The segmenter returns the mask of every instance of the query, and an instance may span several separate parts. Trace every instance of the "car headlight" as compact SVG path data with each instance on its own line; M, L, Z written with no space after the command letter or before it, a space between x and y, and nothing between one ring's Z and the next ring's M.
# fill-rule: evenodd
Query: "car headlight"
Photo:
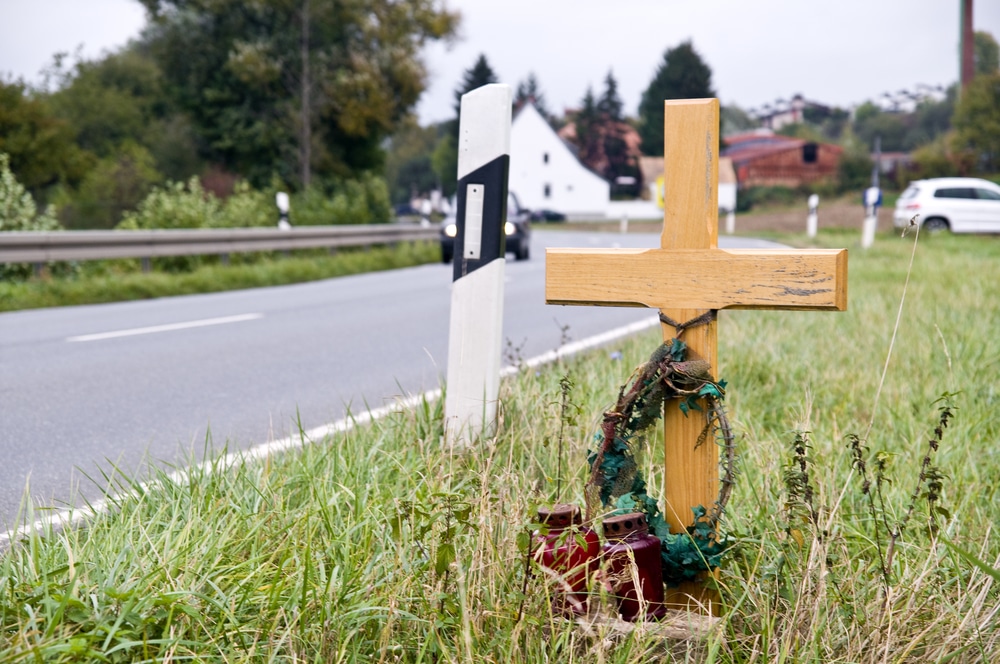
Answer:
M516 227L514 223L507 221L504 227L505 234L508 236L515 234L516 230Z
M450 223L445 226L444 230L445 236L452 238L456 237L457 233L457 225L454 223Z

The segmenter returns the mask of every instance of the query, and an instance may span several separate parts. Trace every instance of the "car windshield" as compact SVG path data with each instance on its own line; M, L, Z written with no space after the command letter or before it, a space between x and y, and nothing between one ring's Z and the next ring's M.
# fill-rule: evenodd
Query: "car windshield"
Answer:
M992 190L981 188L975 189L976 194L979 199L990 200L1000 200L1000 193L996 192Z

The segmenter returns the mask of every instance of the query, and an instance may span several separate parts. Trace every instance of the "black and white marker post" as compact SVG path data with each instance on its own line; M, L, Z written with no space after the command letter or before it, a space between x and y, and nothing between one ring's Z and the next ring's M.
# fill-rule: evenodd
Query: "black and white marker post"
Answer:
M506 218L512 95L509 85L490 84L467 93L461 98L458 154L457 233L455 240L445 411L445 434L447 443L454 446L467 445L480 436L492 436L495 431L499 389L503 310L505 251L504 223Z

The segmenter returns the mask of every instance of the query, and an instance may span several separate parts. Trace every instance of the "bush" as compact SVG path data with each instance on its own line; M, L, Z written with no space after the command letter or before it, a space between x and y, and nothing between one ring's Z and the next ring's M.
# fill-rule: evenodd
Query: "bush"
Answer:
M800 190L783 186L756 186L740 191L737 197L737 212L746 212L757 206L800 204L803 195Z
M874 163L866 151L862 149L857 149L850 151L845 151L842 155L838 167L838 184L841 192L862 190L870 185Z
M49 231L62 230L55 217L53 208L49 206L42 213L38 213L37 206L31 195L18 181L9 168L9 156L5 153L0 152L0 231ZM23 280L31 275L31 266L27 264L12 264L0 263L0 280Z
M290 221L294 225L329 225L385 223L392 219L392 210L387 186L384 178L366 174L360 179L341 180L326 188L319 186L310 188L293 196L291 203Z
M146 148L133 143L124 145L116 155L101 160L89 171L75 191L63 189L59 198L60 221L69 229L109 229L118 225L126 211L134 209L148 194L152 186L162 180L160 173L155 169L153 157Z

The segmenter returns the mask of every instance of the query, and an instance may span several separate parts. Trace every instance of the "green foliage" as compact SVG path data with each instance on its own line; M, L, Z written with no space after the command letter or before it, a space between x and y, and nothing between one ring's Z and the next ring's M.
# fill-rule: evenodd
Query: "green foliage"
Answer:
M439 126L420 127L412 117L404 123L390 139L385 166L385 175L392 203L408 203L413 195L431 191L437 187L438 180L432 162L432 156L438 141L443 134ZM453 171L452 180L456 176Z
M457 165L458 161L457 138L450 131L440 138L431 156L431 164L444 196L450 196L455 193L457 184Z
M10 168L25 187L36 194L42 193L45 188L61 183L75 183L83 176L92 161L92 157L80 149L73 141L73 131L69 124L54 115L45 100L36 94L29 93L24 84L19 82L8 83L0 79L0 151L8 155Z
M900 185L905 186L907 181L916 179L953 176L960 171L960 167L950 149L950 145L954 142L954 135L942 136L927 144L915 150L912 154L913 163L902 174Z
M179 182L169 182L161 187L157 187L140 203L136 209L125 214L119 226L121 230L182 229L194 229L220 227L221 211L222 205L216 197L204 190L198 178L191 178L187 183Z
M337 180L330 188L315 186L292 196L290 217L292 225L328 225L386 223L392 220L392 212L387 185L384 179L366 172L358 179Z
M489 64L484 54L480 54L472 67L464 71L461 82L454 92L454 110L457 123L460 116L461 106L461 99L463 95L485 85L497 83L499 79L495 72ZM453 133L457 136L458 128L456 123Z
M869 153L863 146L856 146L852 149L848 149L843 152L838 164L837 181L841 191L855 191L862 190L870 184L874 165Z
M160 129L160 122L171 110L159 68L144 52L134 46L93 61L80 61L69 71L58 70L60 88L49 96L49 102L55 115L73 128L78 146L102 158L114 157L122 144L137 144L148 147L150 138Z
M1000 73L977 76L963 93L958 103L954 118L956 134L955 144L959 149L973 155L976 171L991 172L1000 168Z
M39 213L33 197L17 179L9 168L9 155L0 151L0 232L17 231L50 231L61 230L51 207ZM30 275L31 267L27 265L0 263L0 280L9 279L24 279Z
M984 31L976 31L974 34L974 65L976 75L992 75L997 73L1000 68L1000 47L992 34Z
M514 110L518 110L525 104L530 101L542 116L552 125L554 121L552 114L549 111L537 78L534 72L530 72L527 78L519 83L516 90L513 103Z
M668 401L673 399L684 414L703 410L698 401L704 400L714 414L720 412L725 386L723 381L715 382L707 372L707 363L686 363L687 347L683 341L674 338L658 347L643 366L636 370L621 390L615 406L605 413L596 449L588 454L590 473L585 494L590 497L596 483L597 496L605 507L613 504L617 513L644 512L652 534L660 539L664 582L672 586L696 579L701 573L718 566L729 544L716 533L717 522L726 501L721 494L711 514L702 506L694 507L695 520L686 533L672 534L660 511L657 500L648 494L646 481L639 467L638 456L644 446L648 430L659 420ZM705 426L711 428L717 421L710 416ZM727 469L726 481L731 481L731 473ZM731 437L730 431L723 436Z
M660 627L638 625L627 634L583 631L578 624L555 615L538 576L523 584L530 537L523 527L548 492L536 479L557 465L555 440L560 423L550 407L567 370L574 372L574 398L592 418L608 407L608 390L621 382L622 367L641 365L661 338L658 329L550 367L536 367L502 382L503 424L498 435L470 452L456 453L441 446L442 400L426 401L363 426L314 440L263 461L212 453L171 464L192 467L182 481L161 473L119 481L137 494L112 500L115 508L81 528L45 526L15 539L0 557L0 661L71 661L71 649L80 660L193 661L606 662L610 664L674 661L744 664L751 662L993 662L1000 651L1000 624L996 617L1000 510L999 392L994 388L1000 342L993 329L999 317L1000 243L983 236L921 236L898 344L876 413L872 406L910 252L909 243L887 232L867 252L851 253L848 312L720 311L719 360L734 386L726 398L741 431L741 476L725 514L734 542L717 569L721 616L706 636L666 642ZM924 498L896 549L892 595L884 594L871 522L842 436L874 415L870 449L892 449L896 481L885 486L887 505L904 509L937 417L928 417L928 405L953 386L962 386L960 417L952 419L935 462L948 477L940 493L951 514L933 540ZM809 431L810 474L829 534L824 540L795 538L782 517L789 431ZM662 440L658 438L641 466L652 490L671 479L662 472ZM566 437L577 488L590 436ZM856 241L857 231L820 230L816 244L830 248ZM450 509L454 545L436 565ZM795 234L776 238L794 245ZM408 503L428 514L409 513Z
M729 104L720 106L720 112L721 134L724 136L741 133L757 128L760 125L750 117L750 115L736 104Z
M145 34L145 46L161 70L173 102L189 116L207 158L262 188L276 175L283 181L305 186L303 171L314 171L320 178L356 177L383 164L382 142L414 108L425 85L426 73L419 56L423 44L453 35L459 17L440 8L431 0L366 0L354 3L306 3L271 0L249 3L226 0L142 0L154 19L154 28Z
M675 47L667 49L653 79L643 93L639 106L639 133L642 140L641 148L644 154L655 155L662 154L664 141L664 100L715 97L711 79L712 74L711 70L694 48L691 41L686 41Z
M34 279L13 283L0 282L0 311L136 300L301 283L346 275L400 268L440 262L440 251L437 243L407 243L395 248L374 248L369 251L357 250L343 250L332 256L321 250L306 250L295 252L289 257L248 254L232 255L229 265L220 265L214 257L202 257L199 262L185 265L185 271L141 273L137 261L104 261L83 263L79 271L69 277Z
M780 206L786 206L797 204L801 201L804 192L789 187L779 186L759 187L751 187L741 191L737 199L737 211L744 212L757 207Z
M99 160L86 175L75 189L60 188L56 195L60 219L65 227L75 229L109 229L115 227L121 220L125 212L133 210L149 193L152 187L163 179L156 169L153 157L147 149L135 143L127 142L116 149L112 155Z

